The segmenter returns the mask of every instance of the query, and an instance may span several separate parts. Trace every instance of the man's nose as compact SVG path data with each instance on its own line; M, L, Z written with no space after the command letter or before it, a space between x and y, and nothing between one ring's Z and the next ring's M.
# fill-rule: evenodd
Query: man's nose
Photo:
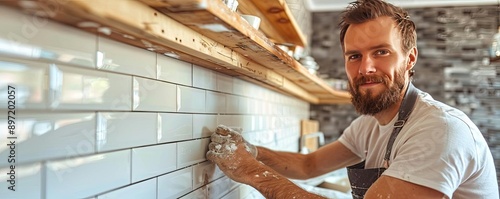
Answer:
M376 72L375 63L373 59L371 57L367 56L363 56L359 69L359 73L364 75L374 73Z

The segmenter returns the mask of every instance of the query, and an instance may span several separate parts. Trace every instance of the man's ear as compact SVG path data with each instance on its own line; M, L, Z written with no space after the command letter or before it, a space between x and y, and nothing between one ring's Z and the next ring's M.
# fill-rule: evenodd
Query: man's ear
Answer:
M417 61L418 53L418 51L416 47L411 48L408 54L408 62L406 68L406 70L409 70L413 68Z

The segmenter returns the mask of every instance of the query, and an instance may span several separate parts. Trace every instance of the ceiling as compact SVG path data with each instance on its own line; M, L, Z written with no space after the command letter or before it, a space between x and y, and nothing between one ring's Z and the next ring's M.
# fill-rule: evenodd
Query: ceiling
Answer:
M498 5L498 0L385 0L395 5L400 6L404 8L426 7L445 6L462 6L485 5ZM307 0L308 9L312 12L317 12L336 11L343 10L349 3L355 0Z

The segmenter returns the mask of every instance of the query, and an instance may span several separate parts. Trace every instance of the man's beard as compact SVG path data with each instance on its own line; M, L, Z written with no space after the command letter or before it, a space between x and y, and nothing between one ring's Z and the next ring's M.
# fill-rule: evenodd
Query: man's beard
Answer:
M386 76L379 76L375 75L365 76L361 76L358 78L353 80L353 82L349 81L349 91L352 96L351 102L352 102L357 112L361 114L368 115L374 115L388 108L398 102L402 98L401 92L404 87L405 82L404 75L404 68L401 70L396 72L395 77L394 83L391 85L390 79ZM383 90L380 94L375 96L371 90L367 88L366 93L362 94L359 89L359 86L367 81L368 79L372 82L380 82L384 84L387 89Z

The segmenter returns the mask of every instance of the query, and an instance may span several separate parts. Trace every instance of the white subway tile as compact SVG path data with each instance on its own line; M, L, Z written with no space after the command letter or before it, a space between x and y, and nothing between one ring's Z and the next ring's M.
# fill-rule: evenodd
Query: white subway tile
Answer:
M240 96L232 95L226 95L226 113L229 114L238 114L240 110L239 103L241 97Z
M230 76L225 75L218 73L216 73L217 83L217 91L223 92L226 93L233 93L233 78Z
M205 90L201 90L199 89L181 86L178 86L179 91L178 93L180 101L177 108L179 113L180 112L201 113L205 113L205 100L206 102L205 95Z
M226 111L226 94L219 93L210 91L206 91L206 105L205 112L208 113L225 113Z
M49 161L46 165L46 199L56 199L79 198L88 197L129 184L130 182L130 163L131 159L129 150L100 154L85 157L56 161Z
M180 199L205 199L209 198L206 193L206 188L199 188L192 192L179 198Z
M205 139L194 140L190 141L180 142L177 143L177 168L180 168L188 166L197 163L201 162L206 160L206 159L205 155L208 149L208 145L210 140L209 138L205 138Z
M38 164L34 164L19 166L17 163L11 170L10 166L0 168L0 196L3 198L15 199L30 198L42 198L42 179L41 164L37 163ZM5 159L1 161L7 161L7 157ZM14 176L9 173L15 173Z
M123 73L139 76L152 78L156 79L157 75L156 66L156 53L139 48L130 45L105 38L102 36L98 36L97 68L99 69Z
M0 157L7 157L11 151L8 145L11 141L15 141L15 152L20 155L16 157L16 164L22 164L28 162L40 161L48 159L79 156L88 154L95 153L95 147L96 121L95 113L42 113L22 112L22 114L18 112L18 116L15 116L16 127L15 131L15 135L10 135L7 131L1 131L0 136L4 139L0 139ZM0 117L0 129L8 129L6 115L2 114ZM0 167L6 166L7 161L0 161ZM10 136L13 136L13 139L5 139Z
M134 110L139 111L176 111L177 101L177 94L176 85L155 80L146 79L144 78L134 77L134 94L133 101Z
M210 115L194 114L193 117L193 138L198 138L207 137L211 135L215 130L217 126L217 116L215 115Z
M233 81L233 94L239 95L243 95L246 96L248 92L249 93L251 88L250 83L247 82L243 80L236 78L234 78Z
M55 100L51 103L51 107L55 109L76 110L131 110L132 98L132 78L128 76L92 70L83 69L59 65L56 67L52 67L50 81L56 83L53 89L56 96Z
M237 188L230 191L230 192L222 197L220 198L223 199L240 199L240 189Z
M218 118L218 125L220 124L225 125L231 127L241 127L242 129L243 121L243 116L239 115L219 115ZM244 128L243 130L245 130Z
M193 114L185 114L165 113L161 113L160 116L161 125L160 134L158 138L158 143L178 141L182 140L193 139Z
M135 182L176 170L177 162L176 156L177 154L177 148L175 143L171 144L157 145L132 149L132 182Z
M240 190L240 194L239 198L242 199L253 198L252 195L252 194L259 193L256 189L250 186L245 184L241 184L238 188ZM261 199L265 199L265 198L261 196L263 198Z
M69 63L86 67L95 68L96 46L97 35L78 30L75 28L57 23L45 18L40 18L30 15L26 15L7 7L2 6L0 9L0 17L2 20L2 27L0 30L0 54L33 59L43 59L58 62Z
M217 88L217 73L209 69L200 66L194 65L193 66L193 87L196 87L211 90L216 90Z
M192 166L181 170L158 177L158 190L157 199L166 199L177 198L191 191L192 189Z
M105 112L99 112L97 116L97 149L99 152L119 149L136 147L146 145L157 144L158 116L156 113L145 113L127 112L123 113Z
M208 191L208 198L222 198L225 194L229 193L230 190L239 185L239 184L233 181L229 178L225 176L209 184L207 189Z
M47 108L48 104L48 85L47 77L49 74L49 64L26 61L15 59L4 58L0 57L0 109L7 109L8 102L8 91L15 91L15 109L40 109Z
M166 81L184 85L188 86L192 86L193 77L193 73L192 64L187 62L168 57L158 53L158 79Z
M97 199L152 199L156 199L157 184L157 180L156 179L153 179L135 184L104 194L98 196Z
M193 166L193 188L196 189L209 183L223 176L224 176L224 174L214 163L207 161L208 162L201 163L197 165Z

